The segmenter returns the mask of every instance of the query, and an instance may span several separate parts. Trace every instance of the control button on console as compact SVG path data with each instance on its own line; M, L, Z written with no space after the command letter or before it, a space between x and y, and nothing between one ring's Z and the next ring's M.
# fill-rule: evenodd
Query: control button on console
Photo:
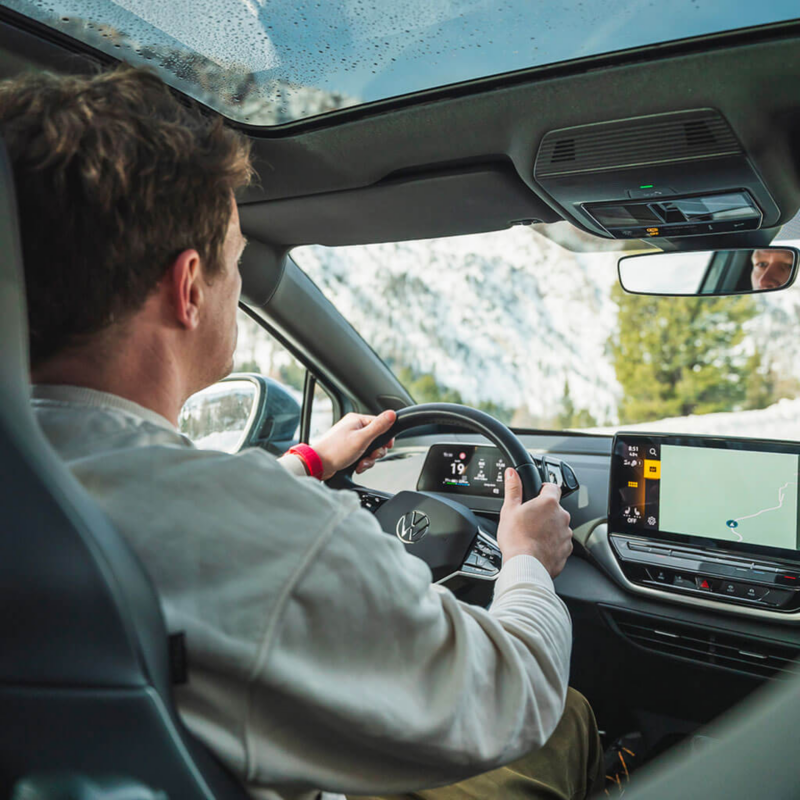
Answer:
M651 580L660 583L668 584L672 582L672 575L671 571L662 569L655 567L647 568L647 573Z
M741 587L741 592L740 596L745 599L759 601L767 595L770 590L766 587L748 584L743 584Z
M732 597L740 597L740 588L739 584L729 581L721 581L718 591L721 594Z
M655 198L672 195L676 194L675 190L667 186L657 186L653 185L643 189L641 188L627 191L628 197L632 199L636 199Z
M800 589L800 577L796 573L788 572L779 572L776 576L775 583L781 586L791 587L793 588Z
M691 589L696 589L696 584L694 578L689 576L685 576L678 573L673 576L673 585L678 588Z
M700 576L695 577L696 583L696 588L702 591L711 592L715 591L717 587L718 583L716 580Z
M749 568L733 567L733 573L734 575L742 578L746 578L751 576L751 569Z
M774 572L770 570L768 571L764 569L756 567L751 572L751 578L762 583L774 583L776 577Z

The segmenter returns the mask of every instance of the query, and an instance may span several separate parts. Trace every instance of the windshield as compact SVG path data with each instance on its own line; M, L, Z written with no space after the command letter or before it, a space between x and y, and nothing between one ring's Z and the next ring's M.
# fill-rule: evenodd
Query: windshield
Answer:
M632 3L627 0L569 0L557 4L516 0L489 2L485 0L344 0L322 3L309 0L49 0L2 0L2 4L125 62L155 68L165 81L234 120L261 126L282 124L344 108L447 85L578 58L695 36L789 20L799 16L796 0L723 3L718 0L671 0L667 2Z
M722 298L647 297L624 294L618 284L615 253L573 253L559 246L527 227L499 232L423 241L336 248L316 246L295 249L292 256L392 369L417 402L451 401L484 409L515 428L612 433L619 429L713 434L800 440L800 284L781 292Z

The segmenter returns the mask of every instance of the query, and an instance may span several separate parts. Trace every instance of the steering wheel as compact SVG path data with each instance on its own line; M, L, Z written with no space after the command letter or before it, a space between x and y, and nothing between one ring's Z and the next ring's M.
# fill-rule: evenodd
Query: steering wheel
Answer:
M403 491L393 495L360 487L352 481L355 463L331 477L328 482L334 488L355 490L372 498L372 503L363 503L374 513L384 532L399 538L410 552L424 560L430 568L435 582L443 582L457 575L483 580L495 580L502 565L502 557L496 542L496 525L490 521L478 518L469 508L450 498L427 492ZM486 413L463 405L444 403L432 403L406 407L397 412L396 422L389 431L374 440L365 452L369 453L384 445L399 433L424 425L433 424L457 425L485 436L499 449L506 463L516 469L521 479L523 502L538 496L542 486L542 476L530 453L510 429Z

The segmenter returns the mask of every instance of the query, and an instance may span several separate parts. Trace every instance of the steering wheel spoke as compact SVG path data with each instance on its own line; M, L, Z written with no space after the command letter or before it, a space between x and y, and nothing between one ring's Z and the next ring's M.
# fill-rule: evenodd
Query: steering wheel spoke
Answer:
M390 493L354 485L353 489L358 495L362 507L375 514L382 505L391 499L394 495Z
M479 528L475 538L460 569L460 574L482 580L496 580L502 567L502 555L496 540L487 534L483 529Z

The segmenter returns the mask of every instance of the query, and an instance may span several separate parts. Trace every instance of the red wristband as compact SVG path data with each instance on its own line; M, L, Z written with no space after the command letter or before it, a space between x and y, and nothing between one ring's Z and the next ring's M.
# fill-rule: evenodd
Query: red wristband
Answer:
M308 474L313 477L321 480L324 472L322 460L314 449L305 444L299 444L289 449L287 453L295 455L302 461Z

